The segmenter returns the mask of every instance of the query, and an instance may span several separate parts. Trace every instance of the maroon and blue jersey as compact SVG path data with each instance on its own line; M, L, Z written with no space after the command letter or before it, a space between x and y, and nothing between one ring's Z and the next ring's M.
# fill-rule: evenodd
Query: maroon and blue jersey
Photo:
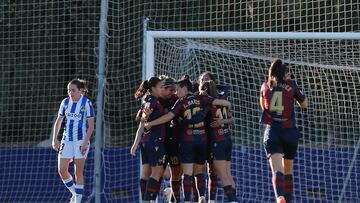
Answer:
M295 81L291 80L287 80L277 86L271 88L267 82L262 85L260 92L261 96L264 100L264 108L260 120L260 122L273 127L292 128L296 126L295 121L294 102L295 100L301 103L305 100L305 96L300 90Z
M217 106L213 106L211 105L209 106L204 106L200 112L199 112L195 115L193 115L191 119L186 120L186 122L191 123L196 123L205 120L206 127L206 131L210 139L210 140L217 141L221 141L225 139L225 136L230 136L229 126L226 123L222 126L216 127L214 128L210 127L211 122L216 118L223 119L231 118L231 115L226 107ZM227 86L221 85L217 85L218 93L218 98L221 99L228 100L229 94L229 87Z
M215 98L209 96L189 94L183 98L177 100L173 107L172 107L171 111L174 115L179 117L181 121L182 119L181 126L181 138L186 141L193 141L193 134L201 134L204 140L207 140L205 130L204 119L200 120L195 123L183 122L189 120L198 113L203 111L203 106L210 106Z
M147 120L149 122L155 120L163 115L164 115L164 108L160 103L159 99L157 97L150 95L149 95L145 97L145 98L142 105L142 109L144 108L148 108L153 109L152 113L149 116ZM154 126L148 130L145 128L144 134L143 137L143 141L146 141L163 140L165 136L165 126L166 125L162 124L160 125ZM145 116L145 113L141 115Z
M166 131L165 142L170 141L174 142L178 142L179 138L178 131L177 119L176 117L169 122L165 124L166 126ZM173 98L167 99L159 99L160 102L164 109L165 114L169 112L174 105L177 99L175 96Z

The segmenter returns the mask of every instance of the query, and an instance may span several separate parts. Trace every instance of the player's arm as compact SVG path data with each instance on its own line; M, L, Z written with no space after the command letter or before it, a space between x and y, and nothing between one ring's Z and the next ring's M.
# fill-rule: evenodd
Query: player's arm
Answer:
M95 112L92 104L89 100L86 104L86 115L88 127L87 130L86 135L83 141L82 145L80 149L81 152L84 153L88 150L89 146L89 143L94 130L94 129Z
M54 150L58 151L60 146L60 142L57 140L57 136L59 132L62 122L64 117L59 115L56 120L54 124L53 130L52 141L52 146Z
M301 102L302 103L297 102L300 107L303 108L307 108L308 106L308 101L306 97L305 100Z
M292 81L295 83L293 84L295 91L294 98L295 98L298 104L301 108L307 108L308 106L308 101L307 99L300 89L297 85L295 81Z
M150 129L153 126L159 125L170 121L171 120L175 117L175 114L171 111L157 119L150 122L145 123L145 127L146 129Z
M228 101L223 99L214 99L212 103L212 105L217 106L221 106L226 107L230 109L231 105L232 104Z
M193 116L192 114L190 119L187 118L187 116L184 120L183 118L183 122L191 124L194 124L204 121L205 118L209 112L210 108L209 106L203 106L200 111L196 112Z
M135 120L138 124L139 123L141 119L142 115L142 108L139 108L136 115Z
M94 120L95 120L93 116L92 118L88 118L87 120L88 124L88 127L85 139L84 138L84 143L88 143L90 140L94 130Z
M235 122L230 111L229 110L228 108L226 114L227 112L226 118L217 117L213 118L213 121L211 123L211 127L219 127L225 125L223 124L231 125Z
M136 134L133 145L132 146L130 152L131 155L136 156L136 151L138 147L141 140L141 135L143 134L144 130L144 123L142 122L140 122L138 128L136 132Z
M264 100L264 98L261 94L259 98L259 103L262 110L264 109L265 98Z
M259 101L260 106L263 111L264 109L265 103L265 99L263 95L263 92L266 86L266 84L264 83L261 88L260 90Z

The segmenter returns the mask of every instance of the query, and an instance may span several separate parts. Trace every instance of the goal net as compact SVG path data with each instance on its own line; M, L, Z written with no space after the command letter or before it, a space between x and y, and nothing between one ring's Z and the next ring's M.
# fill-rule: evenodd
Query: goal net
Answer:
M295 202L312 202L316 201L331 202L356 202L360 200L360 172L359 154L360 140L360 113L359 108L360 96L360 45L359 40L319 39L307 39L291 37L293 39L277 39L279 35L283 35L287 38L288 33L260 33L259 39L250 39L254 33L243 33L243 39L223 39L229 33L216 33L208 32L200 34L202 39L195 39L192 32L181 32L178 37L172 36L173 32L157 32L159 38L154 37L154 48L152 53L146 55L147 65L146 71L148 75L167 75L177 79L184 74L189 74L193 80L197 80L198 76L206 70L216 74L216 83L230 86L230 95L235 122L232 132L234 142L232 164L232 173L236 181L238 198L243 201L262 202L275 202L272 190L270 169L266 160L262 145L262 127L259 123L260 108L258 102L260 87L267 79L268 66L274 58L280 58L288 65L291 74L308 98L310 104L307 110L296 109L298 127L301 133L300 145L294 166L295 192ZM147 42L147 51L152 50L151 42ZM218 201L222 202L224 197L220 195ZM326 38L327 33L322 33L322 37ZM317 37L317 33L313 33L312 36Z

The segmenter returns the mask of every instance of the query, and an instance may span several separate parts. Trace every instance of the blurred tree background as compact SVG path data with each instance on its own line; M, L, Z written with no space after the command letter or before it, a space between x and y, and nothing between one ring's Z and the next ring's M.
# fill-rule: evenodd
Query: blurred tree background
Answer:
M5 145L32 145L48 138L61 101L66 95L66 83L76 77L87 79L91 90L89 96L95 104L97 76L100 5L100 0L49 0L45 1L25 0L3 0L0 4L0 131L0 144ZM358 0L258 0L246 1L224 0L169 0L159 1L127 0L121 1L109 0L108 32L105 102L105 110L104 114L106 134L105 145L110 146L127 145L131 143L136 130L135 116L139 103L133 99L133 94L141 81L141 70L143 18L150 18L150 29L159 30L203 31L263 31L284 32L295 31L318 32L359 32L360 4Z

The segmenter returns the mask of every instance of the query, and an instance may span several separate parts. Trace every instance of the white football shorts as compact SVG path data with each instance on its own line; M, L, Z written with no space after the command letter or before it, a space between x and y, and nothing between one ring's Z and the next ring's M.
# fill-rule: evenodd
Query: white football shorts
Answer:
M81 152L80 148L83 142L83 140L77 141L66 141L62 140L60 146L58 157L59 158L78 159L80 159L85 158L86 160L90 147L90 141L88 144L89 146L86 152L84 153Z

